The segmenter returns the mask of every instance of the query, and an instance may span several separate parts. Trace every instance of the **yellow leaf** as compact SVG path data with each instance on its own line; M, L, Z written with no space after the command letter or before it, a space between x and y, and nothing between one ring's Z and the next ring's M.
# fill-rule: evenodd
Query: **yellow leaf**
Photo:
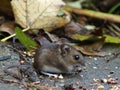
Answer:
M73 37L71 38L82 41L87 40L92 37L94 36L90 35L85 35L75 34L71 36Z
M114 43L119 44L120 42L120 38L108 35L105 35L106 39L105 37L105 43Z

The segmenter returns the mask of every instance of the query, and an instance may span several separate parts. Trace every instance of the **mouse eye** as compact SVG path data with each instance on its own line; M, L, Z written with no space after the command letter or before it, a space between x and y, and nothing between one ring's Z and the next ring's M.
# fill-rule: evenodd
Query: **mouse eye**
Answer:
M79 55L74 55L74 59L77 60L79 60L80 56L79 58Z

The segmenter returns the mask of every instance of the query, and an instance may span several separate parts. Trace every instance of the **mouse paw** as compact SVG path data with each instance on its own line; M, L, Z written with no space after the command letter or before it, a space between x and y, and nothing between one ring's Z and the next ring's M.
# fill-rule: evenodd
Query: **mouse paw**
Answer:
M52 74L47 72L41 71L41 73L50 77L58 78L59 75L57 74Z

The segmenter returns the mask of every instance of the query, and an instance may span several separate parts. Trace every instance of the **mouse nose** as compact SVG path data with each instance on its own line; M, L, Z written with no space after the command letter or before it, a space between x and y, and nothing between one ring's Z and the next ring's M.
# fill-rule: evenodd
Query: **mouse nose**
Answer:
M80 65L76 65L75 67L75 71L79 73L80 71L81 73L82 69Z
M77 70L78 73L82 72L82 68L78 67Z

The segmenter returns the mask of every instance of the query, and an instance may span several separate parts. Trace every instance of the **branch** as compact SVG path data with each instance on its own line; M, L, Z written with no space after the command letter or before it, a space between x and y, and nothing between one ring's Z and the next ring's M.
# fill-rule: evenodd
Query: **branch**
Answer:
M16 34L15 33L11 35L2 39L1 42L4 42L11 38L15 36ZM22 30L24 32L30 29L30 27L27 28Z
M7 83L13 83L21 85L23 85L28 88L30 88L34 87L38 89L47 90L56 90L55 87L51 87L46 85L44 86L43 86L39 84L34 83L36 82L30 83L23 82L25 83L13 80L3 79L1 79L1 80Z
M84 15L90 17L101 19L113 22L120 23L120 15L110 14L105 13L91 10L84 9L80 9L68 6L64 6L62 9L66 10L66 11L75 13L79 15Z

